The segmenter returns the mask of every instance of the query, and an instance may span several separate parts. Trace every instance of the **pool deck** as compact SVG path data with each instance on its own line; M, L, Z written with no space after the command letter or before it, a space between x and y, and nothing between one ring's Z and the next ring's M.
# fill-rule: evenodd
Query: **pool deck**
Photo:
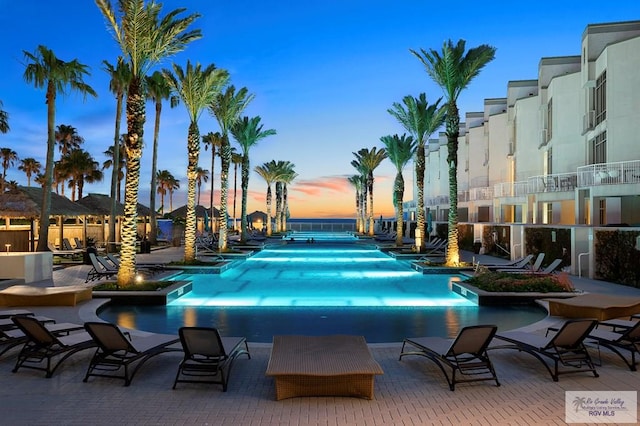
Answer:
M167 353L153 358L139 371L130 388L115 379L93 378L87 383L81 382L93 351L79 352L67 360L51 379L45 379L39 371L22 369L16 374L10 373L16 359L17 348L0 357L0 397L2 401L1 423L15 425L112 425L116 424L155 425L222 425L231 424L254 425L484 425L512 424L525 425L563 425L565 416L565 391L598 391L606 395L618 391L635 391L640 389L640 372L632 372L616 357L602 348L602 366L598 367L599 379L585 373L563 376L555 383L539 361L529 355L511 350L497 350L490 353L502 385L498 387L487 382L457 386L455 392L450 391L442 374L435 364L421 357L408 357L398 362L401 342L370 345L373 356L385 372L375 380L375 397L372 401L346 397L305 397L276 401L273 379L265 376L271 344L249 343L252 359L238 358L234 364L227 393L223 393L218 385L181 384L175 391L171 387L181 354ZM74 306L29 308L37 313L55 318L60 322L82 322L95 319L95 309L102 301L95 299ZM574 286L584 291L620 295L640 296L640 290L614 284L571 276ZM52 280L37 283L42 286L83 284L89 266L81 265L54 271ZM137 256L141 262L180 260L183 252L177 247ZM526 327L527 331L538 332L562 320L548 316L544 321Z

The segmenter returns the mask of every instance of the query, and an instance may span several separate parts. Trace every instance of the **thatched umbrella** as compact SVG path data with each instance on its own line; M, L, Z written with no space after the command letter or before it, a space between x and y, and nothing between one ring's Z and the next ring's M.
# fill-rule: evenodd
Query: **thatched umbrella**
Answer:
M260 227L260 231L264 227L266 227L267 219L267 213L257 210L247 215L249 226L255 229L258 225Z
M34 221L40 218L43 195L42 188L19 186L11 190L0 195L0 217L7 217L7 226L8 228L10 218L24 218L30 220L31 238L31 251L35 250L35 234ZM62 241L63 235L63 217L76 217L85 216L92 213L83 206L75 203L66 198L52 192L51 197L51 202L50 215L58 218L60 225L60 241Z
M202 218L203 225L203 229L206 228L204 222L209 220L211 218L218 218L220 215L219 210L214 207L213 210L213 215L211 215L210 209L205 207L201 205L197 205L195 208L197 218ZM169 213L169 216L174 219L177 218L186 218L187 205L183 205Z

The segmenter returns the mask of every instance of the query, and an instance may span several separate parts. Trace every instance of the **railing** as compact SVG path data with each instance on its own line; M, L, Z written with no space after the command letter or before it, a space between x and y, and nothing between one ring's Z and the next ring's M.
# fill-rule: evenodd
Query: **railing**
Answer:
M493 188L489 187L479 187L477 188L471 188L469 191L469 198L471 201L482 200L493 200Z
M558 192L575 190L577 183L577 173L562 173L558 174L554 174L534 176L528 179L528 192L531 193Z
M356 228L355 219L353 223L330 223L320 222L316 223L310 222L287 222L287 228L290 230L300 232L305 231L328 232L355 232Z
M429 206L446 205L450 204L449 201L449 197L445 195L438 195L440 196L433 197L426 199L425 200L425 205Z
M517 182L505 182L494 185L494 198L507 197L511 197L526 196L528 193L528 181L521 181Z
M594 164L578 167L577 172L577 186L581 188L601 185L622 184L636 184L640 183L640 160Z

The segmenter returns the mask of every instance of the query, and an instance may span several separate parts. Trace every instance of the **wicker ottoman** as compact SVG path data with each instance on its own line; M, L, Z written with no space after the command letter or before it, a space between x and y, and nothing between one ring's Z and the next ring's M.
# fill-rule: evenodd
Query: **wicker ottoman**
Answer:
M383 370L372 356L363 336L334 335L330 336L274 336L272 349L266 375L274 377L276 389L276 400L294 397L309 396L346 396L373 399L374 385L374 376L383 374Z

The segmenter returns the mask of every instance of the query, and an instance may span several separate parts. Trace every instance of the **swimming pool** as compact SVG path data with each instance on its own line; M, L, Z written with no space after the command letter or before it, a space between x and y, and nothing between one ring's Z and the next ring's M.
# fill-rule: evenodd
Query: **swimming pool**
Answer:
M479 307L451 291L451 282L462 279L456 275L424 275L413 270L407 262L395 260L376 249L362 245L338 243L331 244L295 243L266 249L219 275L201 274L183 274L173 279L187 279L193 282L193 291L166 306L153 307L139 306L108 306L98 314L101 318L128 327L163 333L176 333L180 326L215 326L224 335L241 335L254 342L270 342L275 334L352 334L363 335L371 343L401 341L404 337L427 335L453 337L462 326L483 323L497 324L501 330L516 328L542 319L547 313L541 308L530 306L500 307Z

